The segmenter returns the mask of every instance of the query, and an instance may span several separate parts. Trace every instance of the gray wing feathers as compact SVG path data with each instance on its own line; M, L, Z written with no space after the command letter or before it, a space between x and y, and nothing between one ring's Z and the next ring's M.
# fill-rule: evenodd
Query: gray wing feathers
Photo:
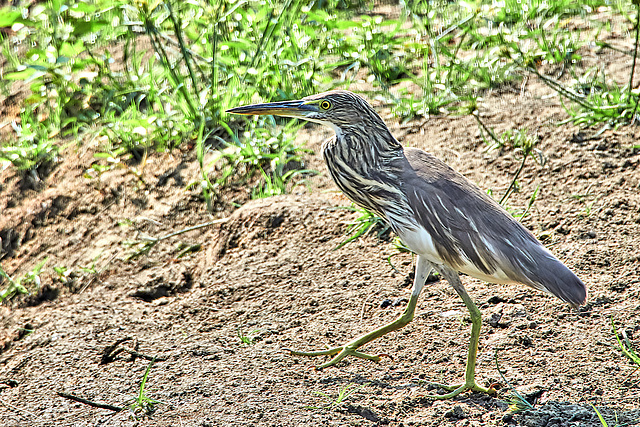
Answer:
M406 148L405 153L408 166L403 177L406 198L419 223L432 237L440 257L452 267L457 268L468 262L473 263L478 270L489 276L500 270L511 279L548 292L573 305L578 305L586 301L586 288L583 282L549 252L531 233L485 193L438 159L421 150Z
M520 281L533 287L548 291L562 300L575 306L585 303L587 295L586 286L574 273L548 251L545 247L538 243L537 245L531 245L526 249L528 257L518 256L517 253L512 256L507 255L510 264L520 271L520 276L525 276ZM516 272L512 273L514 277L518 276Z

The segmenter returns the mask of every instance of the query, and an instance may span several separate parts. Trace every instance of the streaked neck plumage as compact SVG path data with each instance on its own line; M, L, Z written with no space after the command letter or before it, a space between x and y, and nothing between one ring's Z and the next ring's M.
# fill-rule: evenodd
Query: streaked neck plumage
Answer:
M396 230L396 218L407 218L406 212L397 211L406 206L405 197L396 185L390 183L402 183L402 169L406 162L403 148L393 136L379 117L375 113L373 120L363 120L362 124L341 127L334 137L323 144L323 156L333 179L341 190L356 204L366 208L386 220Z

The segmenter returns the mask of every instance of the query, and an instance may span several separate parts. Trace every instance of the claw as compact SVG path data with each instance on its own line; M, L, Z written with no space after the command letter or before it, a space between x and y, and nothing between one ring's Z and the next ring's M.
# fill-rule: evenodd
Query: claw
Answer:
M504 386L500 383L491 383L489 386L488 390L492 390L494 392L489 394L497 394L497 390L495 387L501 388Z

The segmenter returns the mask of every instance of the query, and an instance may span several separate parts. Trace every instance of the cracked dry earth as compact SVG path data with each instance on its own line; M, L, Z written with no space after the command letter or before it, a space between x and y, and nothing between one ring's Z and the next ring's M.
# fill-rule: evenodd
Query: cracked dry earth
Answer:
M24 181L10 168L0 171L0 258L7 273L19 278L46 257L39 293L17 298L0 306L0 426L490 426L600 426L593 403L611 426L640 424L640 374L616 346L611 320L640 348L640 150L631 148L640 138L639 126L597 132L555 124L566 117L557 98L543 98L545 88L528 81L524 91L489 94L481 104L481 118L498 132L525 127L538 135L546 163L527 163L509 205L521 209L538 186L541 192L523 223L588 284L589 304L575 311L552 297L518 285L492 285L464 276L462 280L484 315L476 377L482 385L502 384L497 398L467 393L447 402L432 402L427 381L450 382L463 378L470 325L463 303L443 280L428 284L421 296L413 323L368 345L366 351L393 355L377 364L349 358L337 367L319 371L309 369L321 361L289 356L283 348L309 350L338 345L398 317L409 294L414 263L410 254L397 254L388 234L371 233L336 250L356 213L338 207L350 205L330 181L318 151L329 131L309 125L297 138L317 154L308 156L306 166L321 172L290 195L249 202L250 188L232 188L222 194L215 215L208 214L198 193L184 188L199 175L192 150L151 155L145 164L111 169L98 177L86 178L97 148L89 143L65 149L61 160L37 190L24 188ZM488 151L473 117L443 116L401 126L388 117L393 132L406 146L416 146L434 153L483 188L502 195L521 161L511 149ZM144 394L158 402L152 415L135 419L129 409L117 413L62 398L60 392L111 405L127 406L136 395L149 361L145 357L158 357L149 372ZM161 241L146 255L127 260L131 250L125 243L144 236L161 236L218 218L229 220ZM515 414L508 412L509 389L496 368L496 360L505 379L533 404L533 409ZM180 258L179 242L201 247ZM65 266L71 273L61 283L52 268ZM340 390L354 391L341 402L335 402ZM254 341L243 345L238 333Z

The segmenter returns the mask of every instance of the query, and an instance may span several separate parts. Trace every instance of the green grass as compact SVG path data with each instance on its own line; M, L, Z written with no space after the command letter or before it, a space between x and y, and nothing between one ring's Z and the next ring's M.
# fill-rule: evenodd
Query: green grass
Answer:
M157 403L158 404L164 403L146 396L146 385L150 371L155 361L155 357L149 364L146 369L140 384L137 396L133 399L129 406L134 418L138 419L145 416L150 416L155 412Z
M583 205L582 211L578 215L582 217L587 218L591 216L594 211L594 205L597 203L601 196L601 194L596 195L592 194L575 194L570 196L575 199Z
M260 330L258 329L254 330L248 334L245 335L242 331L240 327L238 327L237 331L237 335L243 345L248 345L250 346L255 344L257 334L259 334Z
M0 285L3 285L3 289L0 289L0 303L6 300L9 300L15 296L21 294L29 294L37 291L40 287L40 274L48 259L46 258L41 261L31 270L23 276L16 279L9 276L0 265L0 279Z
M509 403L508 410L512 413L517 413L521 412L525 410L531 410L535 407L521 394L520 394L507 378L504 375L500 368L498 360L498 354L497 350L494 354L494 360L496 365L496 369L502 379L509 389L509 393L507 399L508 405Z
M603 427L609 427L608 424L602 415L597 408L593 405L591 405L595 412L600 422Z
M391 228L386 223L386 222L376 214L369 211L369 210L352 205L351 207L345 207L342 209L347 209L359 214L360 216L352 222L348 224L345 234L347 235L346 239L341 242L334 250L340 249L345 245L352 242L360 237L376 230L378 239Z
M319 406L309 406L306 408L311 409L332 410L344 403L349 397L355 393L367 384L349 384L345 386L340 388L339 387L335 397L329 395L325 393L316 391L314 393L318 395L323 397L326 401L325 405Z
M195 146L202 176L191 188L198 188L210 210L226 185L248 184L253 198L283 194L302 184L314 173L304 168L305 149L293 142L299 126L293 121L282 128L275 126L288 122L228 116L224 110L241 104L297 98L331 88L345 87L362 78L371 84L368 95L386 101L394 114L406 121L421 116L452 113L468 114L487 91L517 85L526 74L540 79L564 99L569 120L579 125L617 127L635 121L640 94L632 89L634 67L625 82L612 80L603 68L584 69L581 51L592 41L606 49L612 47L599 38L613 24L608 20L595 21L593 9L610 6L610 15L637 28L639 5L617 3L610 5L604 0L509 1L435 4L426 0L401 3L398 19L389 19L371 12L371 3L355 1L256 0L204 2L105 0L53 0L22 11L6 7L0 11L0 24L16 29L16 36L3 36L1 48L9 64L0 88L6 94L12 82L25 82L30 90L12 139L0 143L0 162L10 162L36 183L44 178L70 139L80 142L98 135L102 143L89 176L93 177L130 159L141 163L153 151L166 151L187 144ZM636 40L630 61L637 56L637 32L633 31Z
M640 369L640 355L635 351L633 346L626 334L623 330L618 330L615 325L612 318L611 320L612 327L618 345L621 352L631 363L637 366L636 370Z
M39 111L42 132L23 117L23 127L17 131L19 144L2 144L0 160L10 161L21 169L35 169L39 163L54 155L57 147L41 135L50 132L92 132L107 137L101 158L142 161L149 151L163 151L194 140L202 154L220 144L213 136L223 134L225 141L243 149L253 146L258 151L271 150L271 146L259 147L241 135L235 138L232 130L244 126L224 114L224 109L259 98L272 100L303 96L317 91L320 79L315 77L321 68L317 61L319 46L311 42L315 33L327 29L324 25L301 26L303 1L276 2L275 9L257 1L231 2L223 1L212 6L205 2L181 4L169 2L124 2L106 1L64 3L54 1L35 8L26 18L6 8L0 16L4 23L24 25L21 35L36 47L22 55L10 55L15 68L5 75L7 82L21 80L30 83L32 94L27 101ZM251 173L263 171L270 180L255 193L260 196L286 192L305 171L291 171L291 160L305 151L292 147L293 154L265 166L252 168ZM123 53L123 63L114 65L112 59L119 52ZM6 40L2 53L13 52ZM146 56L149 41L154 54ZM215 190L212 185L202 191ZM301 33L312 30L308 37ZM290 43L301 38L303 43ZM35 144L33 134L39 135ZM203 176L209 185L212 180Z
M41 180L45 178L49 170L57 157L60 147L54 144L50 138L46 126L39 122L34 111L31 108L27 107L22 111L20 123L12 123L15 134L15 138L11 141L0 144L0 162L7 161L13 164L14 167L31 180L31 186L35 187Z

